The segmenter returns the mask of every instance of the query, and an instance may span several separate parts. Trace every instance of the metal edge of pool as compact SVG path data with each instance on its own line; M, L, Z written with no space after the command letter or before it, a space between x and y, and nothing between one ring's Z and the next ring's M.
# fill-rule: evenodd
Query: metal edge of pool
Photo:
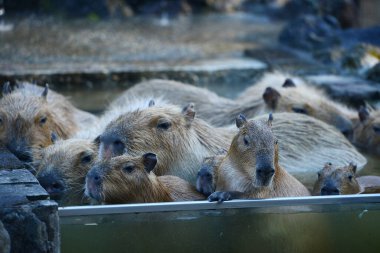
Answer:
M77 206L59 207L59 217L78 216L101 215L111 214L134 213L162 212L171 211L209 210L236 208L254 208L261 207L284 206L315 205L345 204L374 203L380 203L380 194L364 194L362 195L328 196L318 196L282 198L278 198L254 200L240 200L228 201L223 203L219 203L204 201L169 202L159 203L128 204L112 205Z

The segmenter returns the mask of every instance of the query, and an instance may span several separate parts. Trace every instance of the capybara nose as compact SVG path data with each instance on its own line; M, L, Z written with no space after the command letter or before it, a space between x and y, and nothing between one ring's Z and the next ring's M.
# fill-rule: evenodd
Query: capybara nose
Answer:
M100 174L96 171L94 170L90 170L87 175L86 178L86 185L85 194L89 197L94 199L100 201L100 190L102 182L102 178Z
M11 142L11 143L7 145L7 147L20 161L25 162L32 162L32 158L30 150L27 148L25 143L21 143L14 141Z
M65 191L65 185L63 180L59 176L54 173L46 173L44 174L38 175L37 178L41 185L49 194L52 200L60 200L62 197Z
M353 133L353 129L351 127L350 129L346 129L342 130L341 131L344 136L349 139L352 137Z
M321 195L338 195L340 194L339 190L336 187L329 185L325 186L321 189Z
M257 169L256 167L256 172L259 177L264 178L269 178L273 176L275 172L274 168L272 167L258 167Z
M124 152L125 146L121 139L114 135L101 135L100 138L100 142L106 146L104 148L108 149L111 145L112 149L112 155L114 156L118 156L123 154Z
M102 184L102 178L100 174L96 171L92 170L91 169L87 175L86 180L89 184L92 184L96 186L98 186Z

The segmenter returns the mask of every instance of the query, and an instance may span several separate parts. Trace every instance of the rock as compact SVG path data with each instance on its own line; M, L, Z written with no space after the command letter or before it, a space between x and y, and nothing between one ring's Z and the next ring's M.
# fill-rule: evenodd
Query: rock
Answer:
M330 16L323 17L313 16L308 15L296 19L288 23L282 31L279 37L279 41L284 44L291 47L304 50L315 50L329 47L338 45L341 43L340 39L336 36L336 32L340 29L339 25L336 20L336 19Z
M0 200L0 208L11 205L19 205L28 203L34 200L45 200L49 198L49 196L45 190L40 186L37 180L28 170L24 169L19 169L15 170L0 170L0 196L2 196Z
M32 253L59 252L59 229L58 208L56 203L52 201L36 201L38 202L33 202L26 205L19 206L16 208L5 208L0 210L0 216L11 238L11 248L13 253L21 253L25 252Z
M4 170L0 171L0 219L9 234L12 252L18 253L25 252L37 253L44 252L59 252L60 248L58 210L58 206L56 202L47 200L49 196L45 190L40 186L37 180L28 170L22 169L16 170ZM0 247L3 234L0 226Z
M359 22L359 1L357 0L317 0L290 0L284 7L281 13L281 16L291 19L297 18L305 14L318 15L324 16L329 15L335 17L343 28L348 28L358 26Z
M20 161L14 154L10 152L7 148L0 144L0 170L5 169L14 169L27 168L31 173L35 174L36 171L35 170L33 166L29 164L26 164Z
M312 75L304 77L309 81L319 86L327 91L327 94L333 98L352 104L358 106L364 103L362 102L374 99L380 99L380 84L374 83L360 78L349 76L327 75Z
M365 44L359 44L352 47L345 49L341 61L341 66L347 69L356 71L361 74L365 73L367 71L378 63L380 59L380 48L373 46Z
M375 66L370 69L367 73L367 79L380 83L380 63L377 63Z
M10 253L10 238L8 233L0 219L0 253Z

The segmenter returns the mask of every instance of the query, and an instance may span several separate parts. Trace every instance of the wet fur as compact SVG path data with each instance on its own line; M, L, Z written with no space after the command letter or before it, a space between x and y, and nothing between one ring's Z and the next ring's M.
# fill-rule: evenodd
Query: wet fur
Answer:
M304 186L280 166L279 162L278 145L273 143L274 138L270 131L265 129L269 128L265 126L266 122L261 122L256 120L256 122L252 121L247 122L249 125L243 126L233 140L226 156L217 169L216 191L237 191L245 193L245 197L252 198L292 197L301 196L306 196L310 195L305 186ZM272 157L275 170L274 176L268 186L261 186L257 184L256 169L256 162L255 155L251 153L259 152L264 149L266 155L271 156L271 152L275 152ZM255 151L250 148L246 151L241 143L242 137L249 133L250 139L253 143ZM252 132L252 127L260 130ZM252 133L254 137L254 141L252 138ZM274 148L274 150L266 148Z
M233 131L224 129L220 129L212 127L202 120L196 117L189 123L178 106L170 105L165 106L155 106L144 109L126 113L110 123L103 134L115 134L125 142L125 153L130 155L137 156L149 152L153 152L160 158L154 172L158 175L174 175L191 182L195 180L196 173L204 157L217 154L221 148L227 148L233 135ZM171 129L167 131L156 128L157 122L161 119L169 120L172 124Z
M153 172L147 172L144 167L142 157L134 157L123 155L105 161L99 162L90 170L95 171L102 177L102 185L97 188L102 199L101 202L108 204L135 203L160 202L169 202L176 201L197 200L204 199L204 197L196 191L195 187L191 185L186 181L175 176L161 176L157 177ZM133 164L134 168L131 172L123 171L123 167L127 164ZM88 189L86 195L89 196Z

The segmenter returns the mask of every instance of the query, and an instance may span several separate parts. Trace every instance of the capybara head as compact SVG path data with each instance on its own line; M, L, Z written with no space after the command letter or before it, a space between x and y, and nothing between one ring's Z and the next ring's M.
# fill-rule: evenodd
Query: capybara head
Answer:
M353 128L351 120L345 115L346 110L344 107L332 102L320 91L311 87L301 86L303 85L298 86L290 79L286 79L283 85L277 88L269 87L266 88L263 94L263 98L267 107L270 111L283 112L292 112L305 114L311 116L334 126L342 132L345 136L350 137L352 134Z
M193 104L190 104L182 110L176 106L169 105L163 106L154 106L141 110L126 113L110 123L99 137L100 142L99 157L105 159L124 154L138 156L148 152L154 152L160 158L155 171L157 175L162 175L163 170L170 168L179 168L196 160L200 162L203 159L194 156L204 155L199 149L203 147L200 140L198 140L197 133L193 126L192 127L195 114Z
M3 96L0 101L0 142L4 143L9 150L23 162L32 162L32 152L34 148L38 149L46 147L52 144L50 135L55 134L63 138L68 138L68 133L64 126L71 123L61 118L47 101L48 93L48 85L39 94L31 92L23 87L18 88L12 91L8 83L3 86ZM36 85L33 91L40 89Z
M237 165L236 167L243 173L248 173L253 185L256 187L263 187L271 185L275 172L275 165L278 161L277 140L274 136L271 129L272 120L273 120L272 114L270 114L268 121L253 120L247 121L243 115L239 115L236 120L236 124L239 129L238 133L233 140L228 154L233 163Z
M77 204L81 204L83 199L84 184L86 175L94 163L97 157L97 150L98 146L92 140L72 139L62 140L57 141L52 145L42 150L41 160L38 167L37 178L41 184L49 194L51 198L57 201L60 205Z
M323 169L318 172L318 178L314 186L313 191L313 195L334 195L355 194L360 192L360 187L356 179L356 165L351 163L347 166L339 168L334 167L331 163L326 163Z
M354 131L352 139L352 143L358 147L367 151L374 154L380 154L380 111L371 110L369 107L364 107L364 106L359 109L358 118L359 118L354 127Z
M155 168L157 161L157 156L152 153L147 153L142 156L136 157L125 155L119 156L101 161L97 162L88 173L86 178L85 195L99 203L106 203L110 204L152 202L154 198L154 192L151 191L153 184L157 183L157 178L153 173L149 173Z

